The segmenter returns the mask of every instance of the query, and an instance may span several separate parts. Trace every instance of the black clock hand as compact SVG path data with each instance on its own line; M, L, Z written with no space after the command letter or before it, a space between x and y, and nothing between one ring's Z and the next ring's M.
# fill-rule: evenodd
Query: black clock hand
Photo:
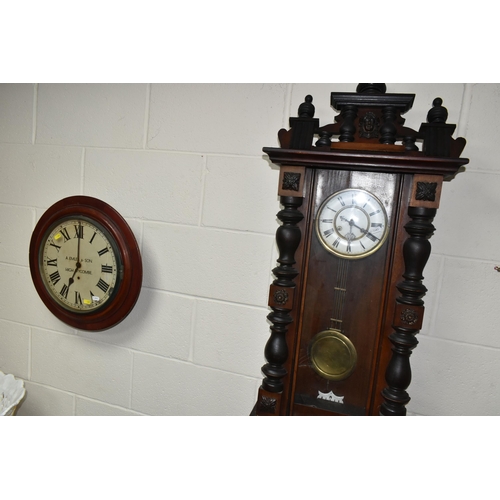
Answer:
M345 217L341 216L340 218L345 221L349 223L351 227L353 226L359 229L361 232L378 240L380 240L380 238L379 238L372 233L370 232L366 229L359 227L361 226L356 225L352 219L351 220L347 220Z
M340 219L344 221L349 223L350 227L350 234L352 234L352 230L351 232L352 226L359 227L355 225L353 219L349 220L343 216L340 216Z
M81 267L80 254L80 242L83 235L82 233L82 229L81 222L79 222L78 229L77 240L78 238L77 247L77 259L75 273L73 274L73 278L79 268Z
M380 241L380 238L379 238L369 231L365 229L359 228L361 227L355 226L362 232L366 235L372 238L374 238Z
M353 226L357 228L362 232L366 233L366 230L362 229L362 228L355 224L353 219L348 220L348 219L342 216L340 216L340 219L344 221L349 223L351 229Z
M78 240L77 245L77 260L75 266L75 270L73 274L69 279L68 288L74 283L74 278L76 274L81 266L80 259L80 247L81 223L79 223L77 237Z

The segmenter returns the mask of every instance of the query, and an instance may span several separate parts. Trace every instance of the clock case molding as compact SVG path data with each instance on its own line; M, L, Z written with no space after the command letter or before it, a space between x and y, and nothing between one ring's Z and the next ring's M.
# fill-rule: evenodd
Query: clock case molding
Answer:
M423 297L427 290L423 283L423 271L430 254L430 238L434 232L433 219L438 208L443 181L451 181L469 160L460 157L466 143L465 138L452 138L456 125L446 123L448 113L441 98L435 99L425 121L417 131L404 126L402 115L412 108L415 94L387 94L385 84L359 84L354 93L331 92L331 106L339 112L333 123L322 126L314 114L313 98L308 94L298 110L298 117L289 118L290 129L277 132L281 148L262 148L271 161L280 167L278 193L283 209L276 215L282 224L277 230L276 238L279 254L269 295L271 333L264 352L267 363L261 368L264 376L252 415L369 415L404 416L410 398L407 391L411 381L410 355L418 343L416 335L421 329L424 311ZM360 272L365 272L367 286L361 297L377 306L365 314L364 307L359 307L359 321L372 325L360 342L368 344L359 348L365 359L357 361L364 380L351 388L345 380L343 386L357 403L352 405L335 402L335 389L329 402L311 398L324 381L308 367L304 368L303 337L307 335L307 320L317 312L321 314L322 302L319 288L322 280L322 262L316 261L314 219L320 198L324 199L342 187L351 187L355 179L380 190L392 185L390 233L377 260L371 261L381 272L369 275L371 256L359 261L366 261ZM309 399L302 394L304 385L310 387ZM359 286L359 277L354 286Z

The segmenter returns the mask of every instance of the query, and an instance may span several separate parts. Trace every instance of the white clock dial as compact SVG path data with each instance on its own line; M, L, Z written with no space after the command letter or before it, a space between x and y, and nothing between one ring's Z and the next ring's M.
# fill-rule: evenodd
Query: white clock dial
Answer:
M96 310L104 306L115 290L119 278L120 264L118 260L118 254L111 235L103 228L89 219L72 217L59 223L49 230L41 246L40 264L42 279L48 291L61 306L72 311L84 313Z
M332 253L345 258L363 258L377 251L385 241L389 230L387 214L384 206L378 198L366 190L351 188L336 193L326 199L319 209L316 220L316 232L323 246Z

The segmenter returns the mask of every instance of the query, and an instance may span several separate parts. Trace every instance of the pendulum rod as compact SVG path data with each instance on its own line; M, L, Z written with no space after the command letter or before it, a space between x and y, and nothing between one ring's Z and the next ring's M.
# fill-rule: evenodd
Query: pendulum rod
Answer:
M339 263L337 269L337 276L336 285L334 289L333 309L332 314L330 328L341 332L343 331L342 324L342 320L347 288L347 282L349 266L350 261L345 259L339 259Z

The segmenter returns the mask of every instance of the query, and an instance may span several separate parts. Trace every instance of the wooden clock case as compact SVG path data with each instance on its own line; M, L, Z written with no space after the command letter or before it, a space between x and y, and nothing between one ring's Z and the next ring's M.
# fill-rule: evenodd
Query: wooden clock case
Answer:
M73 196L60 200L46 210L36 225L31 238L29 250L29 258L30 270L34 286L45 305L57 318L70 326L81 330L96 331L106 330L115 326L125 319L135 306L141 291L143 273L142 260L138 244L131 229L123 217L112 207L103 201L98 199L86 196ZM116 247L116 251L119 263L119 278L115 293L104 307L84 313L65 308L50 294L44 282L41 271L42 247L51 228L68 219L85 217L93 223L101 226L109 235Z
M416 335L421 329L424 311L423 297L427 290L423 283L423 271L430 254L430 239L435 229L432 223L438 207L443 181L451 180L469 161L459 157L465 146L465 138L452 139L455 126L446 123L447 111L437 97L426 119L418 131L405 127L402 115L411 109L415 94L387 94L385 84L359 84L355 93L331 93L331 106L340 113L331 124L320 127L310 95L299 108L298 117L290 118L290 129L278 131L281 148L264 148L271 161L280 166L278 194L283 208L277 215L282 224L275 233L279 256L269 296L271 334L264 351L267 362L262 369L264 377L252 415L369 415L404 416L410 398L407 391L411 381L410 354L418 343ZM328 253L320 243L314 229L318 208L329 195L351 187L361 188L383 200L388 216L390 229L387 239L377 252L364 258L349 261ZM357 358L353 373L341 381L325 379L313 367L310 349L316 335L327 328L340 274L345 275L347 290L343 304L343 327L355 347Z

